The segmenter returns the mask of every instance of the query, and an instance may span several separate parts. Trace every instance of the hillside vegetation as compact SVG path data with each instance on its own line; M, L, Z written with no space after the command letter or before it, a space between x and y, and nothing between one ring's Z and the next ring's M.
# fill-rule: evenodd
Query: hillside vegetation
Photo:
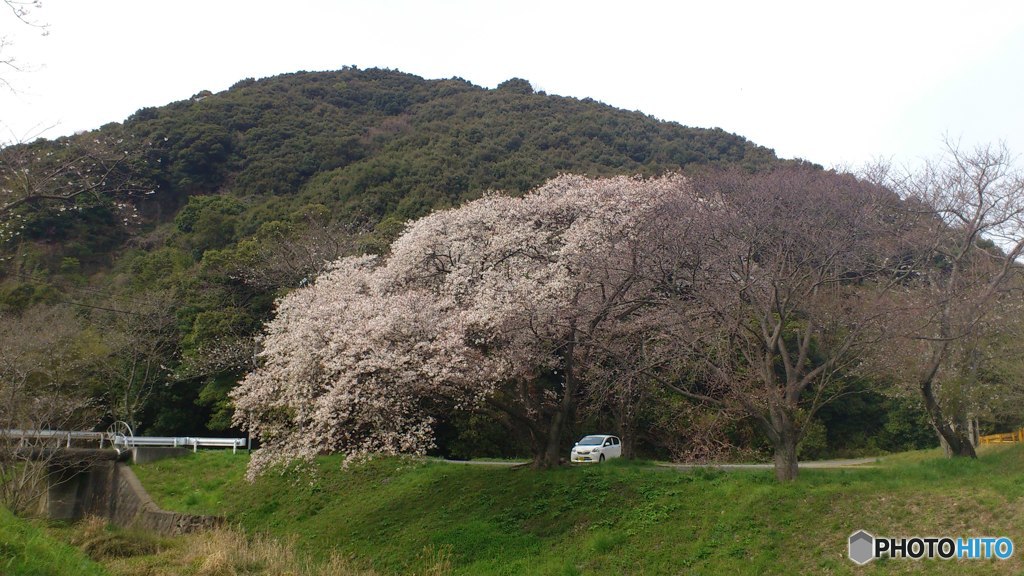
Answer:
M1018 447L987 450L977 461L944 459L935 451L901 454L861 469L806 470L795 483L777 484L768 471L724 472L708 469L680 472L650 465L613 462L607 465L540 471L523 468L450 464L433 461L380 459L342 471L335 457L320 459L313 476L270 473L251 485L241 480L247 457L214 451L135 467L148 490L165 508L225 515L249 535L268 534L274 539L292 541L300 554L324 561L333 555L351 559L354 565L396 575L422 570L425 558L441 558L452 574L790 574L917 573L962 574L1019 573L1022 568L1019 552L1007 561L888 560L857 569L846 557L846 538L860 528L885 536L1007 536L1017 543L1024 541L1019 521L1024 492L1018 478L1024 471L1024 450Z
M67 399L30 418L72 428L104 428L114 420L127 421L140 435L232 435L229 392L253 365L254 336L260 333L278 297L313 281L335 258L352 254L385 252L407 220L479 197L490 189L520 194L563 172L596 176L695 173L712 166L762 172L803 162L778 159L771 150L721 130L688 127L600 103L536 92L525 79L512 79L489 91L457 78L431 81L397 71L346 69L333 72L304 72L239 82L229 90L139 111L126 120L85 134L0 149L0 316L10 328L8 371L47 376L33 383ZM821 412L821 423L804 446L805 456L891 451L934 444L917 402L858 385L859 394ZM436 424L437 453L459 457L527 455L529 443L487 417L449 413ZM658 432L635 436L642 453L667 457L672 451ZM731 433L735 443L751 451L763 450L743 422ZM25 341L20 334L42 334L45 326L61 326L60 334ZM677 398L659 400L670 411L680 411Z
M489 91L460 79L428 80L395 71L347 68L336 72L303 72L240 82L218 95L207 92L162 107L141 109L129 118L81 135L0 148L0 314L42 325L53 307L70 308L78 335L71 343L79 363L59 386L71 387L99 407L97 416L80 422L123 420L150 434L198 434L229 428L231 411L225 395L252 363L252 338L270 316L274 298L315 278L329 260L352 253L383 251L408 219L497 190L521 193L560 173L653 175L705 166L739 165L752 172L783 164L772 151L720 130L691 128L598 103L536 92L526 80L512 79Z

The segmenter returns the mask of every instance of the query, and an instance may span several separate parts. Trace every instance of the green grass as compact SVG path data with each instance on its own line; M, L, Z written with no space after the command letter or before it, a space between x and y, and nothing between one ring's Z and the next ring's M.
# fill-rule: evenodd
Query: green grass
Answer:
M244 480L245 469L248 459L247 454L233 454L228 451L218 451L210 450L179 458L160 460L149 464L133 466L133 470L159 505L168 510L200 514L220 514L228 508L225 494L234 493L233 487L246 484Z
M676 471L618 461L599 466L565 468L551 471L393 459L378 459L343 471L337 458L321 458L314 477L275 472L250 485L241 480L247 457L215 451L136 467L137 473L157 501L166 508L225 515L248 533L265 533L278 538L296 538L296 547L316 558L335 553L384 573L409 573L431 551L445 551L456 574L762 574L1021 573L1020 552L1009 561L888 561L857 568L846 557L846 537L859 529L886 536L1007 536L1024 547L1024 448L986 450L978 461L946 460L936 451L890 456L872 468L845 470L803 470L798 481L780 486L768 471Z
M94 562L83 552L55 538L37 522L17 518L5 508L0 507L0 576L100 576L108 574L101 565Z

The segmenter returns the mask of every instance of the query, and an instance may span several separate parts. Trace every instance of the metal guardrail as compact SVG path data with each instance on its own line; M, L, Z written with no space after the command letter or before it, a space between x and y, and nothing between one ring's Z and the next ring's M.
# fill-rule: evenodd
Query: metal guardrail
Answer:
M1024 442L1024 428L1013 431L1013 432L981 436L979 439L979 444L994 444L1005 443Z
M0 438L4 437L18 439L51 439L64 441L66 447L70 447L72 440L77 440L98 441L102 449L104 442L109 440L107 434L103 432L66 431L54 430L35 430L9 429L0 431Z
M65 447L70 448L73 440L96 441L102 449L107 442L114 447L134 447L138 446L157 447L192 447L194 452L201 448L231 448L234 454L238 448L249 448L248 440L244 438L179 437L155 437L135 436L124 434L115 434L107 432L90 432L74 431L9 429L0 431L0 438L7 438L20 440L35 439L51 439L65 442Z
M194 452L201 448L231 448L234 454L238 448L248 448L247 438L221 438L199 437L152 437L136 436L132 437L120 436L113 440L114 445L119 445L129 447L139 446L162 447L192 447Z

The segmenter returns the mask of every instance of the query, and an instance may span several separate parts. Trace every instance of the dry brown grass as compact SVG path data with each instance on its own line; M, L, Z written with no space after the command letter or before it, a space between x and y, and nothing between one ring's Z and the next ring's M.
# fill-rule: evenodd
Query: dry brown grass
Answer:
M272 576L322 576L333 575L346 576L351 575L370 576L372 571L359 570L344 558L334 554L325 563L317 563L301 557L297 554L294 540L282 541L260 535L250 538L234 529L219 529L198 535L193 535L194 545L185 558L186 563L196 567L196 576L236 576L246 574L258 574Z
M377 576L377 571L355 565L353 560L334 552L324 561L314 560L298 552L295 539L280 540L264 535L247 536L235 528L221 528L211 531L192 534L164 540L165 545L149 553L123 554L105 553L94 556L114 575L134 576ZM452 570L451 552L446 548L437 549L426 547L409 573L418 576L443 576ZM102 519L91 519L81 524L79 541L83 547L90 546L90 550L108 550L101 543L109 539L105 534L118 533L110 530Z
M161 549L161 538L146 532L119 529L110 527L105 519L98 517L88 517L80 523L80 528L75 534L71 542L94 560L101 562L113 558L126 558L157 554Z

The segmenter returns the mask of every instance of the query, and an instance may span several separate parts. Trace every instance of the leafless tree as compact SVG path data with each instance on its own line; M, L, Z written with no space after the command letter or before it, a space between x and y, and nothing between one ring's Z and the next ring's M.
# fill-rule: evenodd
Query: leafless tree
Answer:
M24 25L35 29L45 36L48 32L48 25L37 20L33 15L33 11L40 9L42 5L41 0L2 0L10 12L6 17L12 16L17 21ZM4 53L12 45L12 41L6 36L0 36L0 68L9 71L19 72L23 69L15 57ZM0 85L9 89L13 89L11 82L7 79L5 74L0 74Z
M20 143L0 148L0 222L10 222L20 210L75 210L81 201L114 201L123 212L123 219L132 220L129 199L153 193L154 189L138 176L144 146L129 138L82 135L60 139L54 143ZM7 229L6 237L16 234L16 230Z
M241 241L237 249L237 257L223 270L228 276L239 279L253 287L274 292L292 289L311 283L335 261L356 252L360 231L354 227L334 220L325 206L310 208L305 213L289 222L277 221L264 225L254 237Z
M133 430L139 429L139 420L157 385L168 379L177 351L177 336L174 298L170 294L158 291L146 293L145 298L117 303L117 308L110 307L94 315L96 323L102 327L102 336L108 357L97 368L104 378L102 402L113 420L127 422Z
M880 338L880 320L885 314L882 296L898 284L900 274L889 265L893 224L884 217L898 200L893 194L849 176L794 167L756 176L733 171L710 174L698 180L698 193L714 206L707 225L701 260L691 266L691 288L679 302L691 317L675 334L690 369L665 381L687 397L751 418L774 448L776 478L784 482L797 476L797 448L817 410L843 392L842 377L863 370L860 353Z
M646 290L588 335L588 345L594 350L582 376L588 383L583 408L589 414L604 410L612 414L623 443L623 456L632 457L640 432L640 419L653 417L665 424L649 439L668 446L674 453L689 453L691 446L682 448L678 439L682 437L707 447L715 443L705 431L688 430L680 436L680 419L651 409L656 397L664 394L662 382L676 380L690 365L678 353L678 344L684 334L689 338L707 314L693 299L694 275L705 255L704 244L714 206L697 198L686 183L687 194L666 198L657 210L652 211L630 231L631 248L616 258L590 262L589 266L606 271L598 277L611 278L628 271L625 277L631 285L644 285ZM703 455L713 450L702 450Z
M30 512L45 486L47 468L56 461L55 439L22 434L17 431L62 430L84 429L95 423L95 411L75 381L76 375L95 360L73 314L64 309L36 306L21 316L0 316L0 503L16 513Z
M1021 295L1010 295L1022 270L1020 261L1024 248L1024 177L1006 145L987 145L964 151L955 142L947 142L946 154L916 170L874 170L905 199L905 211L917 221L914 231L905 244L904 265L913 269L913 289L903 293L903 316L893 316L899 324L891 329L904 340L898 367L907 381L915 382L932 424L951 456L976 457L971 424L975 387L964 379L990 330L1002 314L1011 314Z

